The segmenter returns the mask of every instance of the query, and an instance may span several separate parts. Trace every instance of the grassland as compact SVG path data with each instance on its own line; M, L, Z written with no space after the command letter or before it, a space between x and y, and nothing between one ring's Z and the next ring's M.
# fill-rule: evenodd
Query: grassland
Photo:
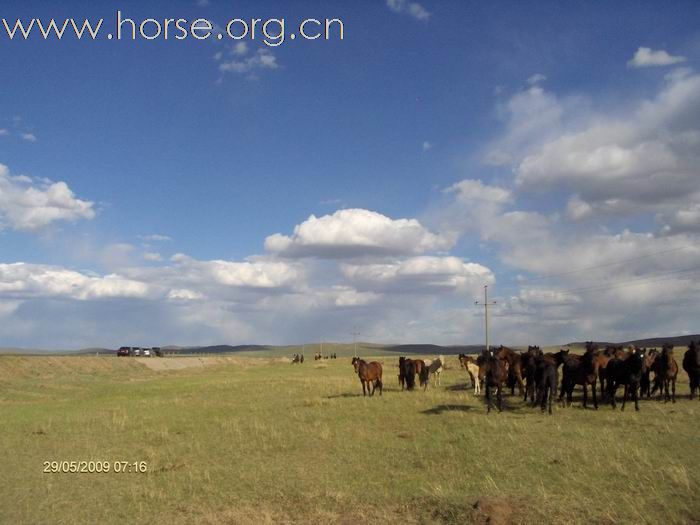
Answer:
M698 523L700 475L700 402L680 399L675 405L644 401L641 413L612 411L608 406L586 411L576 405L548 417L510 397L506 413L486 415L481 398L473 398L453 357L440 387L410 393L397 391L395 358L385 358L385 394L365 399L347 358L293 365L276 358L219 358L208 365L156 371L135 359L107 357L0 357L0 523L214 523L487 523ZM44 460L147 461L148 473L42 473ZM687 395L687 382L679 385L679 396Z

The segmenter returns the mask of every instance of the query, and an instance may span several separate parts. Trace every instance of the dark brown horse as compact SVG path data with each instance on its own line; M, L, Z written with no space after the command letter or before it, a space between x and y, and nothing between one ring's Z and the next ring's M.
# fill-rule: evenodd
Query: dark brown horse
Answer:
M616 357L609 361L606 374L607 378L607 395L614 410L616 407L615 397L617 389L620 385L624 385L624 394L621 410L624 411L626 401L630 394L635 404L635 410L639 412L639 398L638 394L644 367L644 356L642 351L634 347L630 347L628 351L619 357Z
M406 356L400 356L398 365L399 369L398 380L402 390L405 388L406 380Z
M700 349L696 343L691 341L685 354L682 363L683 368L689 376L690 396L692 400L696 393L698 394L698 399L700 399Z
M675 389L678 370L678 366L673 354L673 345L667 343L663 345L661 352L655 360L653 366L653 370L655 374L654 386L651 393L653 395L656 390L659 389L659 400L665 397L665 402L671 401L675 404ZM671 392L668 391L670 386Z
M563 366L563 376L559 400L561 402L566 394L566 404L570 405L572 401L573 390L576 385L582 385L583 389L583 408L587 408L588 392L588 386L591 385L594 408L598 408L596 389L596 384L598 377L598 363L596 346L592 342L586 343L586 351L582 356L572 355L568 355L565 360Z
M410 391L414 389L415 387L416 365L416 361L405 357L404 364L404 377L406 389Z
M536 399L536 381L535 377L537 368L537 359L543 355L543 354L539 346L528 346L527 352L521 354L521 366L525 379L525 391L524 402L527 402L528 395L530 395L532 406L534 406Z
M523 373L521 359L521 355L514 350L501 345L494 353L497 358L507 361L509 374L513 382L513 385L517 383L520 395L523 396L525 389L523 378Z
M502 410L502 391L504 384L508 378L508 365L507 360L497 357L498 352L491 349L488 350L484 350L477 360L478 365L480 370L479 375L483 375L487 408L487 413L490 413L492 406L491 388L496 386L497 408L500 413Z
M607 366L610 361L615 358L623 359L625 353L622 345L609 345L601 352L597 352L595 358L598 363L598 379L600 384L601 400L605 399L607 392Z
M548 407L548 411L551 416L552 412L552 401L556 393L558 381L558 369L563 363L567 356L569 351L563 349L554 354L549 353L543 356L541 352L533 358L532 362L535 368L534 378L536 385L537 398L540 404L542 413Z
M380 363L375 361L369 363L355 356L352 361L355 370L361 381L363 389L363 395L367 395L372 396L378 386L381 397L383 388L382 379L382 367ZM370 384L372 388L370 392Z

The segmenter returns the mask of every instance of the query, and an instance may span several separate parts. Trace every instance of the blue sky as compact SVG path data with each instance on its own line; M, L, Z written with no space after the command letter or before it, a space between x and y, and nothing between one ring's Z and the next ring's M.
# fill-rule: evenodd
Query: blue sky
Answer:
M0 36L0 54L6 71L0 99L0 346L70 347L120 344L279 343L348 338L353 326L373 341L481 342L481 313L471 305L487 282L499 301L492 339L515 344L564 342L575 339L618 339L697 331L697 274L683 271L698 260L700 100L697 66L700 49L697 2L479 2L388 0L353 2L124 2L2 3L0 18L102 18L111 30L117 8L130 18L207 18L223 26L229 18L286 18L288 30L303 18L340 18L346 38L327 42L294 40L273 48L249 39L242 48L227 40L145 41L10 40ZM575 291L609 283L611 291Z

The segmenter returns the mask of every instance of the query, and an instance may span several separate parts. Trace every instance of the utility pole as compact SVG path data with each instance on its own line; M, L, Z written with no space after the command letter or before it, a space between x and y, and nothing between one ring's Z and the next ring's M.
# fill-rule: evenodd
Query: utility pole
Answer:
M356 331L354 331L350 334L353 336L354 356L354 357L358 357L357 352L357 336L361 335L360 334L360 332Z
M496 304L496 301L489 302L488 297L488 285L484 285L484 299L483 303L479 301L475 301L475 305L483 304L485 312L485 347L488 352L489 346L489 313L488 306Z

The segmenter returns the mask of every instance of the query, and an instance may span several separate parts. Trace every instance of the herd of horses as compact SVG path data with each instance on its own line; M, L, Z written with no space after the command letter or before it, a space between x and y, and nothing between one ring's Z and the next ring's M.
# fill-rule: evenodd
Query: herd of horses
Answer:
M476 396L484 389L488 413L492 409L494 387L496 391L496 404L498 411L502 411L503 389L510 388L513 396L517 385L524 402L530 401L532 406L540 405L542 412L552 413L553 398L559 390L558 401L566 406L571 405L574 387L581 384L583 391L583 407L587 409L589 386L594 408L598 408L597 388L599 383L601 401L610 403L613 409L617 407L616 394L623 386L622 411L630 398L638 412L640 398L650 398L658 391L660 400L676 402L676 383L679 367L674 355L674 345L664 344L661 350L608 345L601 349L593 342L588 342L582 355L570 353L567 348L554 353L545 353L537 346L529 346L527 351L519 352L504 346L486 349L477 357L459 353L459 361L470 377ZM402 389L413 390L418 376L419 385L426 389L431 379L438 385L446 362L442 356L432 360L413 359L403 356L399 360L398 382ZM382 395L382 364L376 361L368 362L355 356L351 362L362 384L364 395L372 396L377 388ZM689 376L690 399L700 395L700 342L691 342L683 356L682 367ZM558 375L561 368L561 383Z

